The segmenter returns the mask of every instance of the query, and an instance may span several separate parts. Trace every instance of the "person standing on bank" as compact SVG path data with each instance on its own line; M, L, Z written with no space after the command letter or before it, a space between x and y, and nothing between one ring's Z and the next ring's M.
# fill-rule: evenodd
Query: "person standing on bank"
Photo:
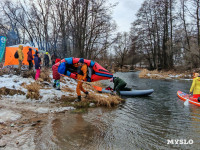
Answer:
M84 62L84 59L82 58L81 57L78 63L77 74L77 79L78 81L76 90L78 98L78 99L75 100L75 102L80 102L81 100L81 91L83 91L86 95L87 96L89 94L87 90L86 92L85 90L82 86L84 80L86 79L87 75L87 66Z
M35 66L36 71L35 80L39 80L38 79L40 75L40 71L41 67L40 65L41 59L39 56L39 53L37 50L34 56L34 60Z
M112 79L109 81L114 83L114 89L113 90L117 92L117 95L120 95L120 91L122 91L125 87L127 84L125 81L118 77L112 77L114 78L110 78Z
M19 65L18 68L21 72L21 68L23 60L24 60L23 47L22 45L19 45L18 54L19 58L18 56Z
M48 52L46 52L44 56L44 61L45 67L47 67L48 69L49 65L49 59Z
M53 87L57 89L55 90L60 90L60 74L58 72L58 66L54 65L53 64L52 69L54 82ZM60 62L62 60L58 58L57 58L55 62L56 63Z
M29 70L31 70L33 66L33 61L32 63L33 59L32 52L32 48L29 48L29 50L27 54L28 55L27 60L29 64Z

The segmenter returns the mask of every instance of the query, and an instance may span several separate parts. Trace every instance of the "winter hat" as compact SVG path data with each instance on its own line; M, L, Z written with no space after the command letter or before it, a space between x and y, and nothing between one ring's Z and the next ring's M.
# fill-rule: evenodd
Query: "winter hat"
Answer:
M29 48L29 51L33 50L31 49L33 48Z
M57 58L55 62L56 63L57 63L62 60L58 58Z
M45 53L48 55L48 52Z
M81 63L84 63L84 59L82 58L79 58L81 59L77 62Z
M36 50L35 54L38 55L40 53Z

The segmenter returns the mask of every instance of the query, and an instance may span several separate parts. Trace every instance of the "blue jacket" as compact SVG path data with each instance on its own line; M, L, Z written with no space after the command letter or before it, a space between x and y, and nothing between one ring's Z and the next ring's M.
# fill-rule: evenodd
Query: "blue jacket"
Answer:
M35 69L39 69L41 60L41 58L34 54L34 57Z

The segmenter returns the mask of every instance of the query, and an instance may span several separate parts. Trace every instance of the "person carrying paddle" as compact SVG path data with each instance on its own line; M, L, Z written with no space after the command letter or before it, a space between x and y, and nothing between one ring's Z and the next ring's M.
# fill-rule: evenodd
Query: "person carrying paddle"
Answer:
M120 91L122 91L125 87L127 84L125 81L118 77L114 77L110 79L111 80L109 81L114 83L114 89L113 90L117 92L117 95L120 95Z
M193 98L197 98L200 97L200 77L198 73L195 73L195 78L193 80L190 90L190 94L194 93L193 94Z
M78 62L77 75L77 79L78 81L76 90L78 97L79 98L74 101L76 102L80 102L81 100L81 91L83 91L86 95L87 96L89 94L87 90L86 92L85 90L82 86L84 80L86 79L87 75L87 66L84 62L84 60L85 59L81 58L80 59Z

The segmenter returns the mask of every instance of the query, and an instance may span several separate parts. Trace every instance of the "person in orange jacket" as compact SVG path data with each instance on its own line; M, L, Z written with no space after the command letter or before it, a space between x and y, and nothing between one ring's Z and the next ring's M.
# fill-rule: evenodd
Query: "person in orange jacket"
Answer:
M195 76L194 76L192 84L190 90L190 94L194 93L193 94L193 98L197 98L200 97L200 77L198 73L195 73Z
M84 62L84 59L82 58L81 57L78 63L77 74L77 79L78 81L76 90L78 97L79 98L74 101L79 102L81 101L81 91L83 91L86 95L87 96L89 94L87 90L86 92L85 90L82 86L84 80L86 79L87 75L87 66Z

